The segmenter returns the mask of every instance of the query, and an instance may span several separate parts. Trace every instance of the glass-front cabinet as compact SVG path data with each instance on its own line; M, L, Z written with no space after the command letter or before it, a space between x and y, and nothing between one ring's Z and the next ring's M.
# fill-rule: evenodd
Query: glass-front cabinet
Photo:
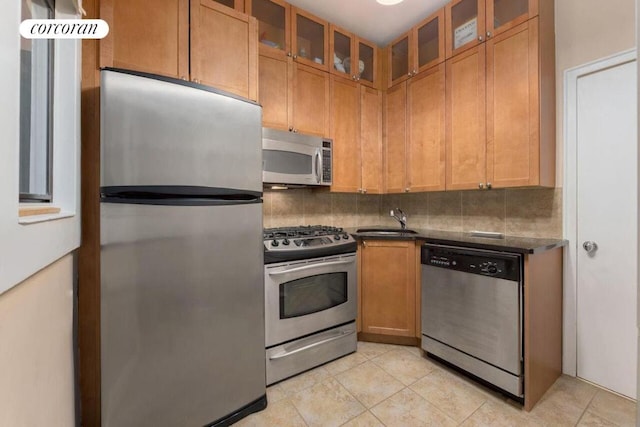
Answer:
M240 12L244 12L245 11L245 7L244 0L213 0L216 2L223 5L236 10Z
M389 81L391 86L443 62L445 58L445 44L444 40L445 14L444 9L440 9L422 21L408 32L391 43L388 54L389 63L387 68L390 72Z
M376 45L358 38L357 43L358 70L359 82L368 86L371 87L377 88L379 83L378 80L378 49Z
M355 40L352 34L332 24L330 26L330 44L331 50L330 57L331 61L329 69L331 73L350 79L355 80L357 76L357 70L352 69L352 62L354 61L355 47Z
M378 76L377 69L378 49L375 44L360 38L353 34L332 24L330 26L330 60L329 68L331 73L356 81L371 87L377 87L378 82L377 80Z
M539 14L539 0L453 0L445 7L446 13L447 30L446 37L446 54L447 58L454 56L518 25L523 23Z
M487 23L486 27L487 33L487 37L492 37L518 25L533 17L538 15L538 0L486 0L486 9Z
M438 64L445 60L444 27L444 8L440 10L427 18L415 27L414 32L414 38L416 41L416 47L417 51L416 58L417 63L412 69L412 74L417 74Z
M292 7L292 46L293 58L298 62L306 64L325 71L329 69L327 60L329 48L328 38L328 23L303 10Z
M390 86L405 80L410 77L410 63L411 59L410 54L410 34L405 34L391 43L388 54L388 62L389 60L388 68L390 72L390 76L389 80Z
M451 57L463 51L476 46L485 40L485 0L453 0L445 7L447 24L446 37L446 54L447 58Z
M290 33L290 8L289 4L282 0L247 0L246 8L248 13L255 17L258 21L258 36L260 53L264 55L273 56L285 56L291 52Z

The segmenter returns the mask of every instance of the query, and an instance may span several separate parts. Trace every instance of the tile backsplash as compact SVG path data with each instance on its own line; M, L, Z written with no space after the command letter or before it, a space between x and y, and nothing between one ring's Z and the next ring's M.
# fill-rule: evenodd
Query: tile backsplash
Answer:
M398 226L398 222L389 217L389 209L401 208L408 216L408 227L455 231L470 231L474 230L499 232L516 236L562 238L562 189L533 188L529 189L499 189L487 191L465 191L380 195L368 195L331 193L326 190L301 189L280 191L264 191L264 227L318 224L351 227L378 225Z

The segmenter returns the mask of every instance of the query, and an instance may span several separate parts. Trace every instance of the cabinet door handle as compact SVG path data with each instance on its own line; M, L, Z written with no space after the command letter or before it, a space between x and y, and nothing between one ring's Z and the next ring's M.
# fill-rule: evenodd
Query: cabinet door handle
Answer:
M364 188L362 191L363 194L366 194L367 192L366 188L365 190Z
M484 189L484 183L479 183L478 187L480 188L478 189Z
M292 57L292 53L291 52L287 52L287 54L285 54L289 57Z
M298 131L295 127L293 130L293 133L297 133Z
M479 36L478 39L478 41L482 42L483 41L483 37L481 36Z
M410 189L409 187L405 188L404 192L405 191L407 194L410 190Z
M410 71L407 75L409 76L407 77L411 77L412 75L412 74Z
M491 189L492 187L492 185L489 181L486 185L487 189Z
M487 38L489 38L493 35L492 34L489 30L486 34Z
M291 132L293 132L293 128L294 129L291 125L289 128L290 133Z
M296 54L294 54L293 57L294 60L297 59L298 55Z

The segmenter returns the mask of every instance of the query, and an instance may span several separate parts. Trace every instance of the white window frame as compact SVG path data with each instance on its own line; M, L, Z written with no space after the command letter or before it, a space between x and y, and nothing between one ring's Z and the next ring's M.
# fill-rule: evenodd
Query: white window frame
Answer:
M78 248L80 244L80 94L81 72L81 40L55 40L54 51L53 146L52 201L46 205L57 207L61 210L59 214L29 216L20 218L18 213L21 206L33 206L32 202L19 204L19 119L20 39L19 28L21 13L21 0L11 0L4 5L0 21L0 93L4 94L0 102L0 184L0 294L6 291L43 268ZM79 18L73 0L56 0L55 15L57 19L68 19Z

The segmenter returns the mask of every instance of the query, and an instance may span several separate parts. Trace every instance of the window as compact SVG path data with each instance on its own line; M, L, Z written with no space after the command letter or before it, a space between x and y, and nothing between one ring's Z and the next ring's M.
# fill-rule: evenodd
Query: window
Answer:
M52 188L53 96L53 72L54 66L53 53L54 45L53 40L37 39L32 40L21 38L20 57L20 132L19 196L21 202L35 201L42 202L51 202ZM22 0L22 19L52 19L54 15L54 0Z

